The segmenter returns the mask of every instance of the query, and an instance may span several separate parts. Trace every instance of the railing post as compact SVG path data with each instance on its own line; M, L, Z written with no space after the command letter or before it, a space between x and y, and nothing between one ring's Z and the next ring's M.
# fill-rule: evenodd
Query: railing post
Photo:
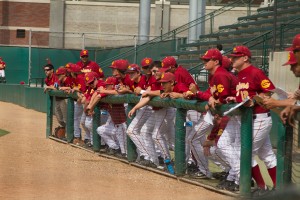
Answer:
M213 33L214 21L214 13L211 13L210 16L210 33L212 34Z
M46 138L47 138L52 135L52 131L53 119L53 97L48 94L50 93L47 93L47 116L46 133Z
M277 157L276 176L276 186L278 190L279 190L283 189L284 185L284 178L283 178L285 171L285 144L285 135L287 131L288 127L288 126L284 127L279 127L280 130L277 131L278 136L277 137Z
M101 116L100 116L101 114L99 106L98 105L94 108L93 123L93 129L92 133L93 141L93 149L95 152L99 152L100 151L101 139L101 138L97 132L97 128L101 125Z
M243 108L245 109L241 109L241 145L240 166L240 191L242 196L245 197L250 197L251 193L251 181L252 175L251 171L252 153L252 115L253 111L252 108Z
M184 124L186 120L186 116L187 112L186 109L178 108L177 107L176 116L175 135L175 171L176 175L184 175L185 173L186 168L185 149L185 141L186 129L184 125Z
M127 136L127 158L129 162L133 162L135 161L137 156L136 151L136 147L134 143L132 141L128 135ZM128 102L128 106L127 111L129 111L135 106L135 104L129 103ZM127 117L127 124L129 127L129 125L134 117L133 115L132 118ZM129 112L125 113L127 114Z
M73 141L74 135L74 99L70 97L67 100L67 126L66 124L67 131L66 129L67 133L67 142L70 143Z

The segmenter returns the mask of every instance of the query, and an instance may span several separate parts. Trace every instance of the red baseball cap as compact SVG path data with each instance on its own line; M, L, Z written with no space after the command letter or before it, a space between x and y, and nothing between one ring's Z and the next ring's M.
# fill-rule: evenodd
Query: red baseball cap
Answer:
M174 57L170 56L166 57L162 60L161 66L162 64L162 68L170 68L171 66L175 66L177 63Z
M134 72L132 71L140 72L140 67L136 64L130 64L128 67L126 72L128 73L129 72Z
M68 71L76 73L79 72L81 72L81 67L79 65L73 64L69 67Z
M123 59L121 59L113 61L110 67L110 68L122 70L127 70L129 65L129 62L128 61Z
M66 74L67 70L65 67L60 67L56 70L55 74L57 75L61 75Z
M105 82L107 85L116 85L117 83L117 79L114 77L108 77Z
M80 57L84 56L88 56L88 50L85 50L85 49L80 52Z
M289 51L300 50L300 34L297 34L294 38L292 44L292 46L288 48L284 49L287 51Z
M86 84L88 84L92 82L96 79L97 79L97 75L98 76L96 72L89 72L85 74L85 80Z
M281 66L283 66L297 64L297 61L295 56L293 52L291 50L288 55L288 61Z
M219 60L219 62L222 62L222 55L218 49L214 48L210 49L207 51L206 52L201 58L203 60L211 60L209 59Z
M163 73L160 80L157 82L163 83L173 81L175 81L175 75L173 73L167 72L165 73Z
M150 65L153 61L152 58L149 58L148 57L144 58L141 62L141 66L143 67L146 67Z
M169 68L159 68L158 71L162 73L164 73L168 71L169 70L171 69Z
M228 69L229 68L231 64L231 60L226 56L222 56L222 65L220 65L226 69Z
M232 52L229 56L230 57L239 57L246 56L251 57L251 53L248 47L244 46L238 46L234 47L234 48Z

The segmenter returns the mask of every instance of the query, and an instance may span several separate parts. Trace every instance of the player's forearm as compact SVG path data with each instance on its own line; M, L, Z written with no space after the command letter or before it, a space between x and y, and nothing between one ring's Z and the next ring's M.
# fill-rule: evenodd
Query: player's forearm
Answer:
M148 96L154 97L155 96L160 96L161 92L160 94L160 90L157 90L153 91L149 91L147 92Z
M141 99L138 103L138 105L137 103L134 107L135 110L137 110L143 107L148 104L149 100L150 102L150 97L145 97Z
M115 90L104 90L102 91L101 92L101 93L109 95L118 95L119 93Z
M294 99L285 99L283 100L275 100L274 104L276 108L277 107L282 107L291 106L295 104L296 102L296 100Z

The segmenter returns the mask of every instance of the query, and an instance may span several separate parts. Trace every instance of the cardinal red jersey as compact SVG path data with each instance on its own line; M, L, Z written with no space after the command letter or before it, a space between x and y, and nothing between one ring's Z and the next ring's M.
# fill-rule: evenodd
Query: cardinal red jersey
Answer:
M226 103L225 99L229 96L235 96L236 92L237 78L232 74L225 69L221 67L218 67L215 72L212 76L211 75L208 82L209 84L209 89L211 94L215 99L220 101L222 104Z
M251 65L251 66L248 67L242 70L238 73L238 83L236 87L236 96L237 102L240 102L247 97L251 98L256 95L260 93L266 93L274 89L275 89L275 87L271 81L269 79L263 72L263 71ZM267 110L263 108L257 104L255 104L253 112L255 114L268 112L270 110Z
M86 73L89 72L96 72L98 76L97 78L103 78L104 76L104 74L102 70L99 65L95 62L93 61L89 61L86 63L85 64L81 61L80 61L75 64L79 66L80 66L82 70L82 72Z
M195 84L197 86L196 82L195 81L191 75L187 70L188 69L183 68L182 66L178 66L175 72L174 73L176 82L178 83L182 83L186 85L188 88L192 83Z
M145 75L141 75L140 80L137 82L131 81L131 83L129 83L130 90L134 91L135 88L139 87L143 90L147 89L146 88L147 82L147 77Z
M80 92L85 93L85 92L87 89L85 82L85 79L84 74L78 74L74 82L73 87L77 87L80 91Z
M71 77L67 77L62 81L60 82L60 86L63 87L70 87L70 88L74 85L75 79Z
M189 90L189 89L185 84L181 83L177 83L177 85L176 83L173 89L173 92L182 93L183 93Z
M108 109L107 109L110 115L112 120L114 123L115 124L121 124L125 122L126 122L127 119L126 116L124 104L109 104Z
M208 140L215 140L215 143L217 143L222 134L226 127L230 118L227 116L223 116L220 123L214 125L214 126L210 133L207 137Z
M146 79L146 84L145 88L148 89L146 88L151 87L152 83L156 82L155 76L151 75Z
M98 82L96 86L96 88L87 87L87 89L84 95L85 95L86 98L89 102L91 99L91 98L96 90L97 90L97 88L103 87L105 88L106 86L105 81L101 80L98 80ZM99 93L101 97L102 98L108 95L100 93Z
M46 77L45 80L45 84L48 86L53 86L55 82L56 83L59 84L59 81L57 76L53 73L51 77L50 78Z

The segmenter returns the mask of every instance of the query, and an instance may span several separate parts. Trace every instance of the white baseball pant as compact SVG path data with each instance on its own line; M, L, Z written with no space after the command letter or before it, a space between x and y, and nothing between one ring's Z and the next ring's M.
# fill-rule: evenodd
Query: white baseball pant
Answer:
M217 148L223 156L225 162L229 163L230 167L229 175L227 176L227 180L230 181L235 181L236 184L239 184L240 164L240 150L241 146L240 141L240 137L241 117L239 116L231 116L229 120L227 125L217 144Z
M210 131L212 131L211 130L213 126L205 121L204 122L204 117L202 114L198 122L194 127L187 138L187 140L190 146L192 152L197 162L197 165L200 171L208 177L211 177L211 173L208 167L208 158L204 155L203 148L204 141L206 140L206 133Z
M81 138L81 135L80 122L83 112L83 106L82 104L77 102L78 101L74 101L74 137L79 138Z
M67 105L65 99L59 98L55 98L55 115L59 124L60 124L60 126L64 127L66 126L67 112Z
M138 110L135 117L134 118L130 124L127 130L127 134L133 142L137 148L139 155L144 157L146 160L150 160L150 156L148 151L147 153L147 149L144 142L144 139L141 133L141 130L143 126L151 115L152 111L153 112L151 107L146 105Z

